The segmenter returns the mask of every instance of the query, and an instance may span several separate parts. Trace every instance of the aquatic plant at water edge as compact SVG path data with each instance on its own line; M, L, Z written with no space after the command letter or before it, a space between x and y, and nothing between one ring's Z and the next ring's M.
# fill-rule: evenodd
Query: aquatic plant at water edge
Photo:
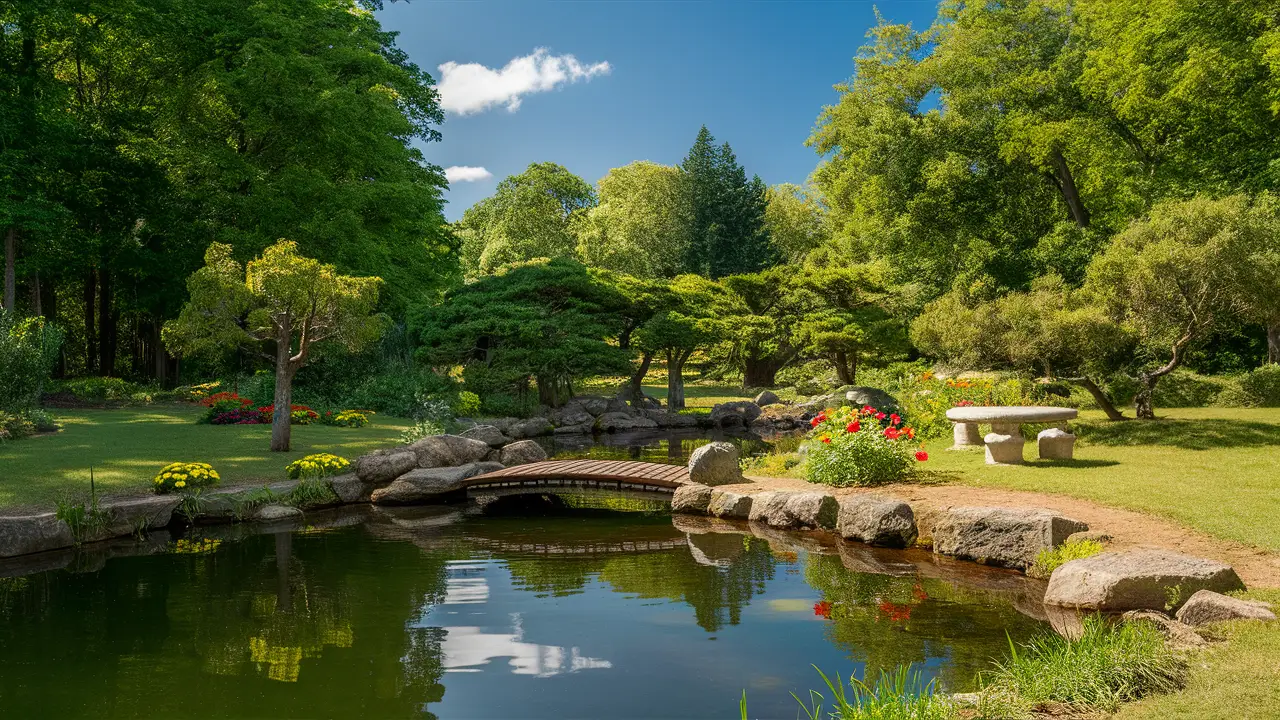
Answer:
M934 680L924 682L921 673L904 664L893 672L881 672L874 684L869 684L863 679L851 676L847 688L839 674L835 675L834 680L815 666L830 695L831 709L826 708L827 699L821 691L810 690L807 701L792 693L801 707L801 716L814 720L953 720L959 717L957 705L936 693ZM741 718L748 719L745 691L740 704Z
M1082 540L1078 541L1069 541L1055 548L1050 548L1041 550L1032 566L1027 569L1026 574L1031 577L1045 579L1049 577L1056 568L1072 560L1083 559L1099 553L1105 549L1102 543L1092 540Z
M283 498L283 503L300 509L338 504L339 498L327 481L319 478L308 478L303 480Z
M328 453L320 453L306 456L292 462L286 466L286 473L290 479L311 478L320 478L338 474L345 471L351 465L348 460L339 456Z
M101 533L111 522L111 513L99 507L92 467L90 473L90 490L88 502L76 501L66 494L56 501L55 517L67 524L76 543L80 542L84 539Z
M165 466L153 479L153 489L158 494L165 494L172 491L192 490L202 487L209 487L217 485L220 480L220 476L212 466L206 463L194 462L175 462Z
M868 405L860 409L845 407L825 411L813 419L806 462L806 478L811 482L841 487L883 484L900 480L908 474L914 462L927 460L928 456L922 448L914 447L915 431L896 414L887 414Z
M1180 687L1186 676L1186 664L1178 654L1166 645L1163 635L1152 623L1141 621L1113 624L1096 615L1084 618L1081 636L1073 641L1054 634L1044 634L1019 647L1010 642L1010 658L982 676L981 716L991 718L1025 718L1038 709L1059 706L1076 711L1112 712L1123 702L1136 700L1148 695L1173 691Z

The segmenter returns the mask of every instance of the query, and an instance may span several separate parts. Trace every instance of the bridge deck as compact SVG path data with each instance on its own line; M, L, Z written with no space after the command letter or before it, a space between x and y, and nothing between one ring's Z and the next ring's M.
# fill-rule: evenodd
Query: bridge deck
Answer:
M673 489L689 481L687 467L634 461L571 460L552 460L520 465L472 477L465 482L467 486L483 485L505 481L570 480L590 480L615 481Z

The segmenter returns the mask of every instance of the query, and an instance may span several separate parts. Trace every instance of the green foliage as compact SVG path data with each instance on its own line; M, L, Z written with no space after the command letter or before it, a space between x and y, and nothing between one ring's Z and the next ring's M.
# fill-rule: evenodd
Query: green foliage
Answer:
M791 184L782 184L768 188L766 194L765 227L783 263L800 264L808 253L827 242L830 234L819 193L813 188L804 188Z
M1042 404L1034 392L1034 384L1019 378L998 379L981 377L939 379L929 372L917 375L913 374L902 378L893 392L901 404L903 414L923 439L936 439L950 436L954 426L946 417L945 412L954 407L965 405L990 406L1012 406Z
M322 424L344 427L357 428L367 426L370 422L367 413L354 410L342 410L337 412L331 411L327 411L319 415L319 419Z
M76 501L67 496L62 497L57 501L55 515L58 520L66 523L74 539L78 543L96 536L108 527L111 521L111 513L99 507L96 494L92 492L88 502Z
M0 308L0 409L13 411L29 409L38 405L41 392L56 362L63 335L57 327L47 323L41 318L20 318L14 313Z
M589 265L643 278L668 278L680 274L692 239L693 205L687 176L680 168L639 161L609 171L599 182L599 204L589 210L577 229L578 254Z
M815 666L831 696L832 709L828 711L824 705L826 699L820 691L811 690L806 701L792 693L800 704L802 714L810 720L954 720L959 717L958 708L943 696L936 693L935 681L924 682L920 670L913 670L910 665L902 665L894 672L881 671L874 684L868 684L864 678L850 677L847 690L838 672L833 679ZM740 709L746 719L745 693Z
M112 403L136 403L145 404L159 399L174 398L173 394L162 391L159 387L139 384L115 377L86 377L61 380L54 380L48 383L46 390L49 395L68 396L78 402L97 404Z
M475 393L465 390L458 393L458 396L452 408L454 413L459 416L473 416L480 412L481 406L481 401L479 396Z
M12 413L0 410L0 441L21 439L28 437L36 432L36 426L26 413Z
M1226 386L1214 401L1216 405L1232 407L1280 407L1280 365L1268 364L1250 372L1230 379Z
M1039 552L1035 561L1026 571L1027 575L1034 578L1047 579L1055 569L1069 561L1086 558L1104 551L1103 543L1091 540L1081 541L1068 541L1057 547L1044 549Z
M305 477L284 497L284 504L301 509L329 506L339 504L340 500L328 482L316 477Z
M1216 404L1219 396L1234 384L1233 379L1203 375L1179 368L1162 378L1153 395L1154 404L1161 407L1205 407Z
M287 476L291 479L314 479L340 474L350 468L350 463L347 459L328 453L320 453L306 456L290 463L285 467Z
M825 411L816 418L817 423L809 435L808 451L805 460L806 479L810 482L840 487L877 485L900 481L908 475L914 462L927 459L927 455L916 455L914 429L903 426L897 416L888 416L879 410L842 407Z
M692 201L692 230L683 266L684 272L715 278L736 274L757 272L776 264L777 257L765 225L767 202L765 185L757 175L750 182L728 143L718 147L707 128L703 125L682 164Z
M980 710L984 718L1029 718L1032 711L1046 704L1059 704L1077 712L1112 712L1122 703L1149 695L1174 691L1181 685L1186 674L1186 664L1165 642L1159 630L1151 623L1143 621L1114 624L1098 616L1084 617L1081 636L1073 640L1049 632L1020 648L1010 643L1010 660L996 663L995 668L985 677Z

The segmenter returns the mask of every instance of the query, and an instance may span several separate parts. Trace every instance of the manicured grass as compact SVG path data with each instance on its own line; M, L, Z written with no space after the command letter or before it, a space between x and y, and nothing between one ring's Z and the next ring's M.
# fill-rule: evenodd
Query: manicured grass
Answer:
M195 422L203 409L196 406L176 405L109 410L54 410L54 418L63 426L59 433L0 444L0 508L28 506L52 508L57 499L67 492L87 492L91 465L99 492L115 494L149 493L152 479L159 468L173 461L210 462L221 475L223 485L251 484L286 480L284 467L291 461L312 453L329 452L351 459L370 450L396 444L401 431L410 425L410 421L378 414L371 417L371 424L363 428L344 428L320 425L294 426L290 453L269 453L269 425L200 425Z
M1280 409L1195 408L1161 410L1162 420L1150 421L1106 422L1099 413L1086 412L1072 427L1079 438L1073 462L1032 461L1022 466L987 466L982 453L946 451L951 441L930 442L930 470L965 484L1062 494L1163 516L1220 537L1280 552ZM1025 456L1036 458L1035 438L1029 436Z
M717 404L736 401L753 399L740 387L731 385L719 384L687 383L685 387L685 399L687 407L705 407L709 408ZM646 394L666 402L667 394L667 388L665 384L644 384L644 389Z

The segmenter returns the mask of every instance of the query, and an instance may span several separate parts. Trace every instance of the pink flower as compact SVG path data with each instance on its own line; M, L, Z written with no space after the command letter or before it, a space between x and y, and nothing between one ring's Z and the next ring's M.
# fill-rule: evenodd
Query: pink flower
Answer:
M877 412L874 416L876 420L882 420L886 417L885 413L881 412Z
M897 414L893 414L889 416L892 425L898 425L901 421L901 417Z

